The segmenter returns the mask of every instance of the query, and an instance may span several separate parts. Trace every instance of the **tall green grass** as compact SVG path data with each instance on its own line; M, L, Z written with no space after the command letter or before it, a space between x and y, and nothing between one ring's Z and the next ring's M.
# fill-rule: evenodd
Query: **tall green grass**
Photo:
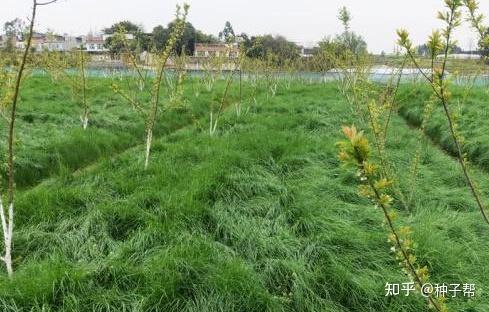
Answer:
M141 171L142 147L136 147L111 158L104 158L93 166L74 175L67 172L19 195L14 251L16 274L12 281L0 275L0 311L350 311L426 311L424 300L416 296L388 298L383 295L385 282L407 282L389 249L386 230L382 226L382 215L368 201L357 195L356 177L338 166L336 143L341 137L340 126L355 122L350 109L338 93L335 84L306 86L294 85L286 92L280 88L276 96L238 119L233 112L226 112L215 136L209 137L205 127L189 126L162 137L155 142L153 163L147 171ZM480 291L477 298L470 300L459 298L448 301L452 311L488 311L489 299L487 294L489 250L485 227L466 190L456 163L426 139L422 155L420 186L416 191L414 213L408 217L400 211L400 223L409 224L414 230L420 264L429 266L433 282L475 283ZM407 168L418 139L400 117L392 120L396 133L386 144L396 168ZM489 186L489 178L483 172L476 172L482 186ZM401 170L401 182L410 174Z
M87 94L92 107L90 126L85 132L81 129L79 120L80 109L72 99L68 86L51 81L48 77L34 76L26 80L23 88L20 106L16 143L16 186L23 188L35 185L45 178L80 169L100 159L109 157L130 147L144 143L144 119L117 95L111 91L111 79L90 78L92 87ZM160 113L157 120L158 126L153 133L158 137L167 134L186 126L191 125L207 115L207 104L213 97L213 93L203 92L198 100L190 97L188 106ZM5 161L4 156L5 143L0 148L0 161ZM190 84L187 88L191 95ZM7 138L1 137L2 142ZM6 126L2 123L0 127Z
M459 132L464 139L464 152L467 153L469 160L478 165L485 170L489 172L489 125L487 121L489 114L487 107L487 88L475 86L470 92L467 97L465 88L459 87L453 87L453 98L449 104L453 113L455 113ZM424 103L428 100L432 92L427 86L419 85L414 88L411 86L406 86L401 89L400 96L401 100L399 113L406 119L408 123L418 128L422 123ZM456 150L448 128L448 124L441 105L437 105L434 111L427 128L426 133L432 140L451 155L456 155Z

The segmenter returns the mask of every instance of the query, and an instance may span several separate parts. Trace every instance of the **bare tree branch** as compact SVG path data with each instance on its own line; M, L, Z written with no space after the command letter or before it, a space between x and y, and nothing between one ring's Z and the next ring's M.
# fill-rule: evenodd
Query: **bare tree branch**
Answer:
M34 2L35 7L36 6L43 6L51 4L57 2L57 0L53 0L45 2L39 2L36 0Z

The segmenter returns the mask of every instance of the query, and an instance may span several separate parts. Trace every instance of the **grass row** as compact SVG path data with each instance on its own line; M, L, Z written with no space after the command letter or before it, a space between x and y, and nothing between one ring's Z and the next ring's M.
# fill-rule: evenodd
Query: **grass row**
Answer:
M16 130L16 182L18 187L23 188L33 186L48 177L74 171L133 146L145 143L145 118L135 110L123 99L111 90L112 79L89 78L88 102L91 107L89 127L86 131L82 129L79 119L82 109L76 103L68 86L60 82L52 81L49 77L36 75L27 79L23 87ZM199 97L189 97L186 106L168 110L159 115L158 127L155 131L155 136L162 136L181 128L192 124L207 115L210 102L215 100L223 86L217 84L215 92L200 91ZM0 146L0 161L4 162L6 143ZM235 99L237 92L234 87L230 95L230 99ZM1 141L6 142L6 131L2 131ZM6 124L1 122L0 130L5 130ZM168 100L162 100L162 107L168 104ZM121 85L128 93L126 83ZM187 83L186 87L190 92L191 84ZM162 97L165 99L166 89ZM3 177L5 172L2 167Z
M470 161L489 172L489 125L487 121L489 111L487 108L487 102L488 92L486 87L481 86L477 86L469 90L467 88L457 87L453 87L453 96L449 106L457 125L457 131L463 138L464 144L463 149ZM423 120L425 103L429 100L432 92L427 86L422 85L418 85L414 88L411 86L406 86L400 90L400 115L406 119L408 123L416 127L420 127ZM425 132L432 140L436 144L453 156L457 155L453 140L448 127L448 122L442 105L437 101Z

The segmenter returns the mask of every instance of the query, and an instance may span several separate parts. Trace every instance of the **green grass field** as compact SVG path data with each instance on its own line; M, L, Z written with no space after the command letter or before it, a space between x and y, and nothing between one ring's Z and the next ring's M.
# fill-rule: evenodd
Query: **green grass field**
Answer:
M65 172L71 172L84 167L100 159L110 157L131 147L145 143L144 117L139 114L123 99L111 90L112 79L91 78L87 96L91 109L89 131L84 131L79 120L82 108L77 106L69 87L61 82L53 82L50 78L37 76L27 80L22 93L23 104L19 112L17 144L19 150L17 159L16 178L17 186L22 188L32 186L47 177ZM155 136L162 136L193 123L206 112L208 104L213 94L203 92L201 97L190 101L187 107L171 110L161 115L155 132ZM2 144L0 157L4 163L5 152ZM2 131L2 140L5 140L6 131Z
M143 172L144 122L110 90L110 83L100 80L93 92L95 109L91 128L86 133L79 128L77 108L70 104L66 89L57 90L47 78L34 78L25 83L20 111L18 153L16 161L19 190L16 205L16 226L14 240L15 276L10 282L4 272L0 273L0 311L314 311L428 311L421 296L385 297L385 282L407 282L390 249L381 211L358 195L356 173L340 166L335 143L342 139L341 126L355 123L355 117L333 83L312 85L293 84L289 90L281 87L272 99L260 93L259 104L238 118L231 108L226 113L214 138L208 135L206 106L216 94L203 93L198 97L189 97L190 107L161 115L149 170ZM447 300L451 311L489 311L489 244L487 238L489 231L467 190L457 162L426 137L423 144L419 182L414 194L413 212L410 216L400 210L399 223L413 227L418 263L429 266L433 283L475 283L478 295L472 300L461 297ZM417 133L401 116L395 116L387 146L388 155L399 173L402 188L408 190L409 164L418 144ZM469 113L466 138L473 127L481 130L469 139L489 148L489 139L484 131L485 118ZM474 173L482 189L488 190L489 180L486 164L474 156L474 161L482 165ZM415 125L417 103L427 94L419 91L410 109L401 108L401 114ZM470 106L480 110L485 104L482 91L477 89ZM436 113L432 127L441 126L442 116ZM430 129L434 142L446 140L441 133L438 140ZM234 87L230 101L236 100L237 94Z

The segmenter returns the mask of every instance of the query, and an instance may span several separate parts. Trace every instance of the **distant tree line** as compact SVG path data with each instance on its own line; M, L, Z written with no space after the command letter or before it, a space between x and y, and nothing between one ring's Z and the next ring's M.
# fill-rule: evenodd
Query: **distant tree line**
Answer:
M270 61L277 65L282 65L300 59L301 53L301 47L279 35L268 35L250 36L245 33L237 34L228 20L223 29L217 37L199 30L190 23L186 23L183 36L175 48L177 54L193 55L196 43L219 43L238 44L247 57ZM351 14L344 6L340 11L338 17L344 27L344 31L336 36L323 39L313 51L313 60L308 61L317 63L326 62L325 66L331 68L334 64L327 64L327 59L342 57L347 58L345 51L356 57L367 53L367 44L361 36L350 30ZM152 50L159 51L164 47L174 26L174 22L170 22L166 27L161 25L154 28L151 33L145 33L142 26L128 21L123 21L103 30L107 34L115 34L121 30L126 34L132 34L134 38L129 45L132 50L148 51ZM121 42L122 37L114 36L107 39L106 45L112 53L119 53L126 46Z
M421 56L429 56L430 54L430 50L427 44L423 44L416 47L416 49L417 53ZM473 53L471 52L477 53L477 51L465 51L460 47L456 45L453 45L451 48L451 53L458 54L466 54Z
M247 56L254 58L263 58L272 55L279 60L294 59L299 58L300 54L298 45L289 41L284 36L274 36L270 35L256 36L248 36L245 32L237 36L229 20L217 37L211 34L207 34L195 28L191 23L187 22L185 26L184 33L176 48L176 53L180 54L193 55L195 50L196 43L226 43L230 44L234 43L238 44L244 49ZM115 35L119 32L133 35L134 39L127 42L131 50L150 51L160 51L165 45L174 26L174 22L170 22L166 27L161 25L155 27L151 33L145 33L142 26L128 21L121 21L103 30L105 34L114 35L106 40L106 45L113 54L122 52L125 46L122 37Z
M175 26L175 21L170 22L166 27L161 25L155 27L151 33L146 33L142 26L129 21L122 21L112 25L112 26L103 30L105 34L114 35L106 40L106 45L110 52L114 54L122 52L125 46L123 37L117 35L118 33L134 35L134 39L127 42L130 49L134 51L161 51L165 46ZM184 53L191 56L194 52L196 43L215 43L219 41L215 36L206 34L195 28L191 23L187 22L184 28L184 32L182 37L177 44L175 49L178 54Z

